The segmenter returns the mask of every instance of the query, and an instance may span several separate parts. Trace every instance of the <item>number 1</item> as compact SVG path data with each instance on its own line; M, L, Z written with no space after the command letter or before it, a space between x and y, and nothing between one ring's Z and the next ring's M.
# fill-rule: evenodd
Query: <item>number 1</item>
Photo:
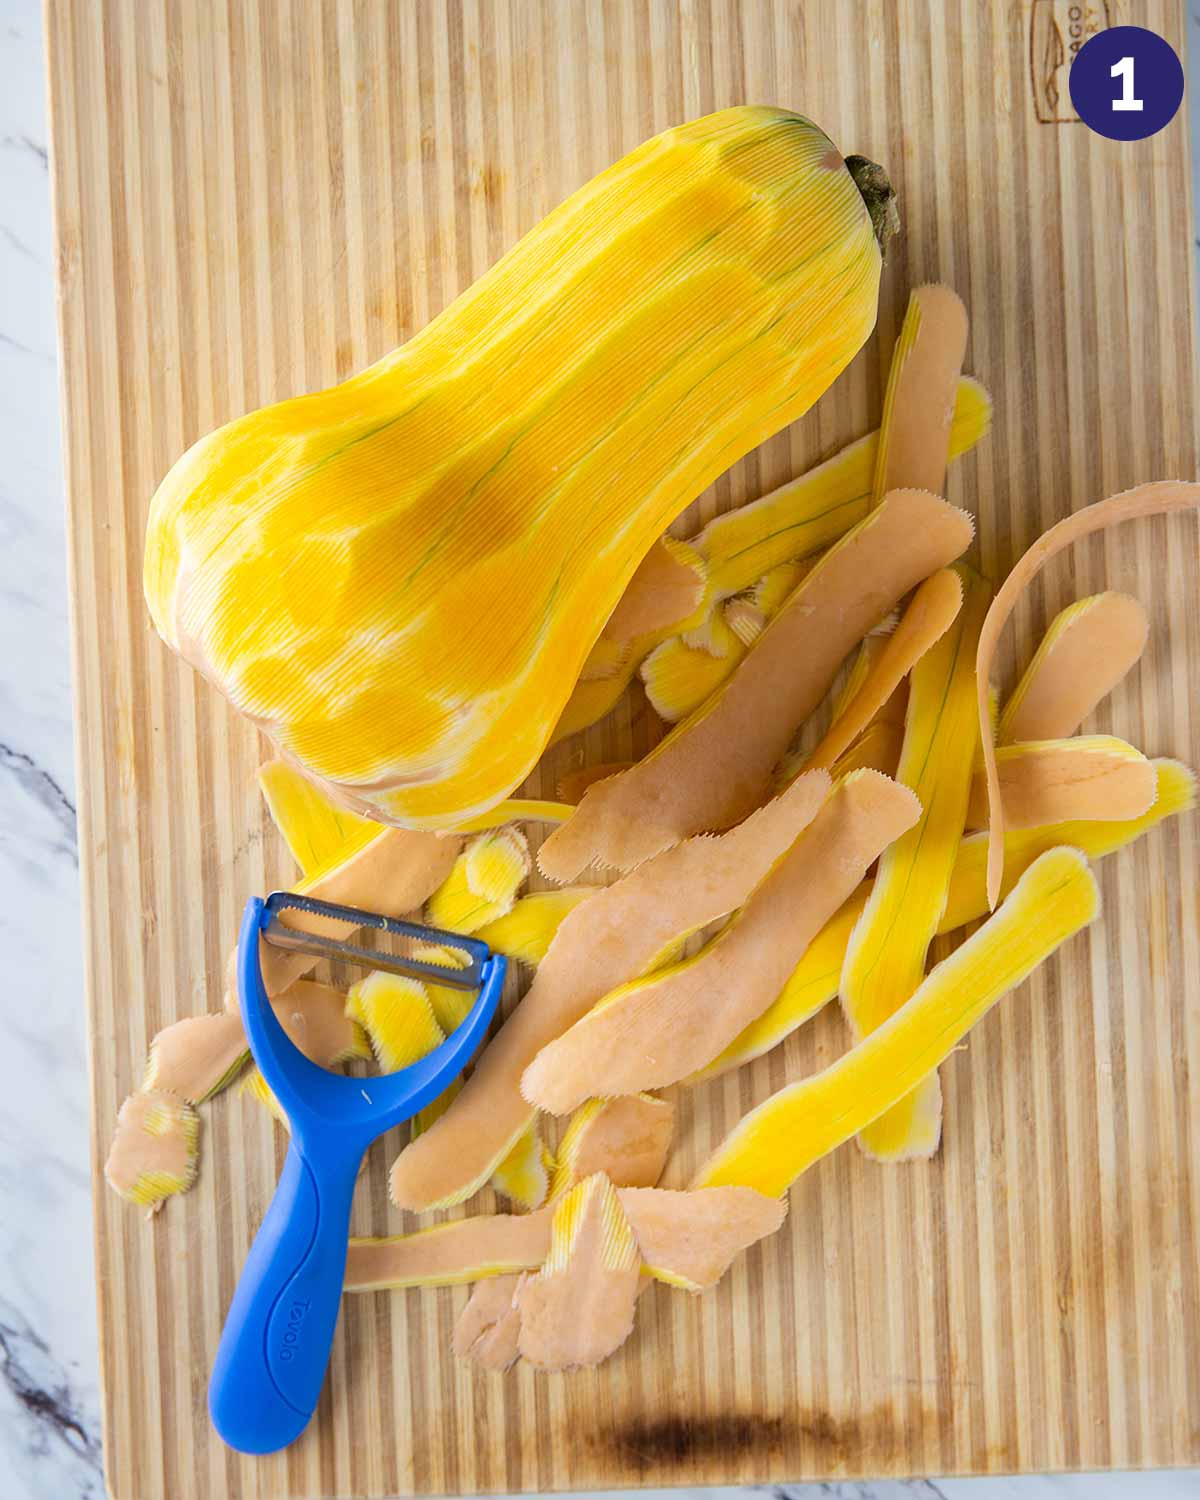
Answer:
M1122 93L1112 104L1113 111L1143 111L1143 101L1133 95L1134 81L1134 58L1126 55L1111 67L1109 76L1122 79Z

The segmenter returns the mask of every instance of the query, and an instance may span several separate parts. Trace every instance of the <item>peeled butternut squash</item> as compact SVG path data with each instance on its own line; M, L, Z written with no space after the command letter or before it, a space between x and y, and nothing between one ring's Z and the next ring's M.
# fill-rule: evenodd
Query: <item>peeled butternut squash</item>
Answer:
M774 106L739 106L682 125L651 139L570 197L414 338L344 384L240 417L194 445L164 478L150 509L144 572L145 597L158 632L276 742L285 755L356 811L385 822L421 829L452 827L499 802L535 765L600 633L653 541L728 464L809 409L861 347L875 323L882 248L896 221L893 193L878 166L843 155L811 121Z

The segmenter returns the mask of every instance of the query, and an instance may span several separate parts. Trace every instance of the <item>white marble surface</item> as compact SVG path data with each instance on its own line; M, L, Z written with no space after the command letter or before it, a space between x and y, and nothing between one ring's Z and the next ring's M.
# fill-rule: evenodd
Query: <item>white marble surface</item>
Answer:
M102 1495L90 1206L87 1167L87 1099L74 810L66 584L40 0L0 0L0 820L0 943L5 955L5 1085L0 1094L0 1500L59 1500ZM789 1487L778 1495L842 1497L846 1500L1039 1500L1136 1496L1154 1500L1200 1495L1200 1471L1154 1475L855 1483ZM1193 5L1192 56L1200 56L1200 6ZM745 1491L704 1491L705 1495L731 1497Z

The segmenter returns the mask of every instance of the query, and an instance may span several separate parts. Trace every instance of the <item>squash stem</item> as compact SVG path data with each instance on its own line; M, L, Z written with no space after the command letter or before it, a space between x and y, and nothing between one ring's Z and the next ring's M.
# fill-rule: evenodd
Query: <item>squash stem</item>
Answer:
M884 168L859 154L845 158L845 164L859 191L868 210L875 235L882 255L886 256L887 246L893 235L899 231L900 222L895 193Z

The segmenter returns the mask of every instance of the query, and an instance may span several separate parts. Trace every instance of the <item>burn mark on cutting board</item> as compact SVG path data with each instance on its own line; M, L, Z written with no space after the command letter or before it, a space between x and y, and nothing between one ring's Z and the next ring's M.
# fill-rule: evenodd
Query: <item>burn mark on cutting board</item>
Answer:
M836 1416L819 1408L787 1417L740 1413L704 1417L674 1416L633 1421L592 1435L593 1446L610 1450L621 1462L643 1473L719 1458L726 1462L743 1453L761 1458L765 1451L818 1451L823 1461L835 1467L852 1461L856 1466L868 1459L882 1459L897 1446L904 1426L890 1405L881 1405L856 1416ZM929 1414L922 1413L917 1422L931 1420Z

